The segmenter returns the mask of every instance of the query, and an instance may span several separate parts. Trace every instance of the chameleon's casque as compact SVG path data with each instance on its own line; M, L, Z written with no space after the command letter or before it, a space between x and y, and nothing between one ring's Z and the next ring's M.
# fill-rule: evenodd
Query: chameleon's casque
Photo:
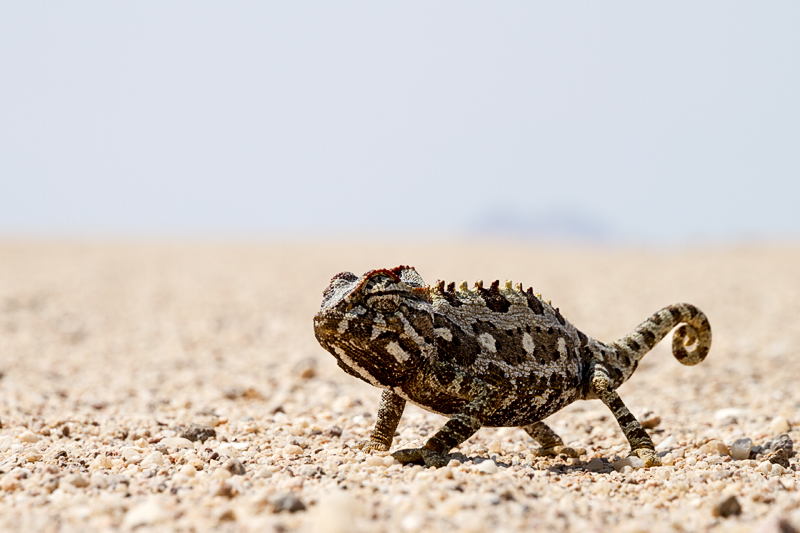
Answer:
M647 466L660 464L651 439L622 402L615 389L631 376L643 356L680 323L673 337L673 354L682 364L693 365L705 359L711 344L711 328L704 314L691 304L676 304L661 309L622 339L606 345L580 332L541 296L507 281L502 287L497 280L486 289L480 281L471 289L466 285L440 282L430 288L412 267L373 270L359 277L346 271L335 275L324 293L321 308L314 318L315 335L346 372L384 390L376 426L369 441L359 444L363 450L388 450L407 401L451 419L421 448L396 451L394 457L403 462L423 462L431 467L445 465L447 452L464 441L482 426L520 426L542 445L539 453L576 455L542 420L575 400L599 398L610 408L631 445L632 453L644 459Z

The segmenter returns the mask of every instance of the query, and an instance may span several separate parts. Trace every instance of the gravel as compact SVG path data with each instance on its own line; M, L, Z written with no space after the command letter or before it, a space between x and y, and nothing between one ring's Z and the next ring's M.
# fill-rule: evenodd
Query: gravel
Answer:
M793 531L800 527L800 474L792 443L798 439L800 315L800 248L772 247L671 251L541 247L530 244L350 244L126 244L5 241L0 250L0 531L298 531L315 533L441 531ZM425 279L514 279L534 286L584 332L604 340L616 339L663 305L681 300L695 303L707 313L714 329L714 344L707 360L696 367L683 367L672 358L666 341L649 354L619 393L634 414L646 420L664 466L647 469L626 457L628 447L609 412L598 401L576 403L548 420L569 446L586 450L580 458L536 456L536 444L518 428L485 428L453 452L448 466L436 469L399 465L386 451L366 454L352 447L373 428L380 391L343 373L314 340L310 320L333 273L414 263ZM393 448L421 445L444 419L410 406L402 419Z

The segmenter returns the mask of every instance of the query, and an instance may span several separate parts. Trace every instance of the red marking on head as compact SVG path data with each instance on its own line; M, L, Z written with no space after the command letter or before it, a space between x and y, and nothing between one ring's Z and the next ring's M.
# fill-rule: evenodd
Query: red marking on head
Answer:
M398 275L400 275L402 271L407 270L411 270L416 272L415 268L411 266L405 265L399 265L399 266L392 268L391 271Z

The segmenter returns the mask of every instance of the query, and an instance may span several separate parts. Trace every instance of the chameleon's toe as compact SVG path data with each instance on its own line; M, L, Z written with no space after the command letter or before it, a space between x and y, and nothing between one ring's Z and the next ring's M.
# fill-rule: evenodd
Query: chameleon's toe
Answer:
M631 456L632 455L636 456L644 461L644 466L647 468L661 466L661 461L660 457L656 454L655 450L647 448L639 448L631 452Z
M447 465L447 458L430 449L424 448L403 449L397 451L391 455L398 461L403 464L410 463L414 463L423 464L427 467L435 467L439 468Z
M389 446L380 442L372 440L366 440L357 442L354 446L355 448L365 452L378 451L384 452L389 450Z
M537 456L552 456L565 455L571 458L578 458L581 454L586 452L583 450L577 450L573 448L564 446L554 446L550 447L541 447L536 450Z

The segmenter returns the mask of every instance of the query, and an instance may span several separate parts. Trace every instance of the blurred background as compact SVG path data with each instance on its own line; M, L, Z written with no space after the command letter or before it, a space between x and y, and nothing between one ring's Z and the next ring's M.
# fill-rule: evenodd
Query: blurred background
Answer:
M365 2L159 2L3 2L0 16L0 236L48 236L238 238L464 237L475 234L602 243L670 244L798 240L800 226L800 4L720 2L621 3L617 2L404 2L400 4Z

